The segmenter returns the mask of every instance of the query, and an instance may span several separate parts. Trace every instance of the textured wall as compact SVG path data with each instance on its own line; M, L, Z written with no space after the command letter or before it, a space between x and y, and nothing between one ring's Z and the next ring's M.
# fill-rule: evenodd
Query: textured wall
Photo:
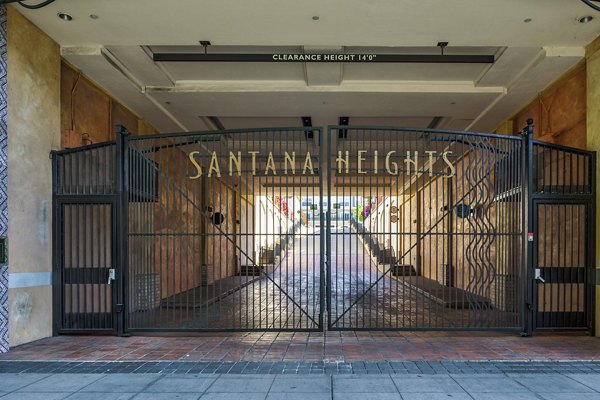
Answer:
M60 52L57 44L11 6L8 10L8 73L10 77L8 84L9 147L8 162L11 166L8 180L15 183L8 188L9 199L9 223L11 234L9 245L10 261L10 287L9 292L10 342L12 346L52 335L52 293L49 276L52 270L52 239L51 235L52 217L51 171L49 153L60 146ZM24 284L16 279L24 273L39 278Z
M61 135L63 148L77 147L85 144L102 142L115 139L115 125L124 125L132 135L157 133L155 129L130 111L97 86L84 75L63 61L61 67ZM87 143L82 134L87 134Z
M582 64L538 95L537 99L526 109L518 114L514 121L514 129L518 131L524 127L528 118L533 118L536 124L535 133L535 138L548 142L582 148L586 146L586 66Z
M7 94L6 90L7 76L7 60L6 25L7 19L6 6L0 4L0 236L7 235L7 132ZM8 327L8 265L0 265L0 353L8 351L9 346Z
M588 46L586 58L587 60L587 149L600 152L600 37ZM600 287L596 286L596 335L600 337L600 326L598 323L600 320ZM600 238L600 234L596 233L596 256L595 265L600 269ZM596 227L600 226L600 201L600 196L597 196L596 201ZM597 164L597 179L600 179L600 163Z

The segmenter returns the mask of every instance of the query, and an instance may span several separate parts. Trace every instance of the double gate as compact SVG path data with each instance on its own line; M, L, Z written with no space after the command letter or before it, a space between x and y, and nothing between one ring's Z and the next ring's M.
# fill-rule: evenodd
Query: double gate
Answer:
M113 141L53 153L54 224L55 326L57 332L110 331L122 334L132 331L264 330L507 329L529 333L536 328L591 328L595 160L594 153L532 141L531 124L521 137L434 130L341 126L318 128L258 129L132 136L122 127Z

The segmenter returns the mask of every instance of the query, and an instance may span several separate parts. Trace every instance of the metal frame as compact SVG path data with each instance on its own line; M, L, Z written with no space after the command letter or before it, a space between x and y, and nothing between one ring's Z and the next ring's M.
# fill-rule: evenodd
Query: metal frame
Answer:
M340 293L329 297L330 301L335 297L342 307L341 311L328 309L330 316L334 313L334 319L330 318L327 329L333 330L522 330L520 322L508 325L504 322L488 323L477 319L491 312L495 306L483 305L476 295L452 288L437 287L438 272L429 266L427 275L422 276L420 261L421 253L417 251L416 258L410 267L408 274L392 275L393 267L409 267L405 265L390 265L387 270L375 265L387 264L382 259L389 257L389 247L378 237L408 238L408 250L397 254L399 261L391 262L405 264L404 259L413 249L421 249L429 239L429 259L435 262L444 259L443 251L431 250L433 242L445 238L460 237L465 234L440 231L438 224L446 225L444 221L449 212L456 210L453 204L448 211L440 211L441 217L437 216L434 221L439 218L429 229L421 230L421 222L417 222L415 228L397 228L400 232L394 233L387 227L380 227L373 231L363 231L364 227L358 223L354 224L356 233L349 233L350 238L360 234L375 258L369 260L362 256L355 260L345 258L335 268L335 262L330 263L328 276L330 288L337 280L337 276L352 274L343 264L366 264L370 272L365 276L365 267L360 267L354 272L356 287L365 284L366 289L356 291L353 287L346 289L342 286ZM477 172L479 177L472 184L477 186L498 168L497 163L512 159L510 166L513 181L517 171L517 165L512 165L519 159L501 151L511 152L523 147L521 138L502 135L426 129L407 129L388 127L380 127L330 126L330 137L336 137L332 132L338 129L351 130L350 136L358 136L368 138L364 143L349 143L346 147L342 146L342 151L347 150L352 153L363 148L373 149L382 144L390 146L388 150L407 151L415 151L440 150L449 147L451 143L457 143L465 151L473 153L477 164L487 163L487 170ZM424 190L434 184L430 182L421 183L419 179L403 178L401 184L397 181L390 183L405 186L407 180L409 193L417 193L415 201L409 200L408 209L421 209L423 201L429 200L430 207L447 209L448 205L431 198L443 193L445 185L430 192L428 198L424 198ZM394 196L389 183L369 183L370 190L374 190L373 195ZM331 166L331 161L341 149L330 147L328 158L330 175L328 187L331 195L331 176L336 168ZM467 316L467 323L460 321L465 305L471 309L475 303L475 308L488 311L472 312L475 316ZM472 194L472 189L465 192L463 183L461 196L457 203L474 194L480 197L477 190ZM349 243L343 252L361 251L362 245ZM362 181L359 175L349 183L353 194L352 188L361 186ZM417 137L429 137L429 147L414 141ZM422 176L426 175L425 164L416 171ZM509 232L500 235L520 235L525 238L525 233L521 231L515 233ZM495 156L493 160L479 154L486 151ZM501 236L490 230L487 235L492 238ZM491 141L499 143L502 150L495 149ZM459 320L444 322L444 318L455 318L457 315ZM430 175L443 174L438 168L435 172L431 171ZM334 238L330 231L326 237L330 242ZM352 300L344 307L344 300L347 296ZM377 173L370 170L370 179L374 179ZM526 271L526 262L521 263L522 272ZM483 261L479 260L470 266L474 268ZM493 318L498 319L500 313L492 313ZM410 300L397 300L407 295ZM416 220L423 217L418 210ZM370 167L383 169L382 162L378 166ZM467 154L457 151L461 158ZM523 321L523 313L516 321ZM452 295L457 305L452 305ZM351 318L344 323L343 317ZM342 272L331 272L341 268ZM414 218L405 216L404 220ZM445 256L452 255L451 250ZM334 251L331 247L330 257ZM436 298L435 303L430 300ZM518 194L524 189L520 188ZM449 302L447 296L451 296Z
M531 244L532 254L529 270L532 275L538 264L538 254L537 254L539 222L538 210L540 205L573 206L580 205L585 207L584 229L586 238L583 245L585 253L584 290L584 308L586 316L585 324L574 326L538 326L536 317L539 307L538 303L540 286L534 276L530 279L531 307L531 326L527 333L531 334L533 329L578 329L594 332L595 326L595 260L596 248L595 244L596 182L596 153L566 146L531 140L530 168L543 183L532 185L530 193L530 202L532 231L535 235L534 240ZM541 156L534 155L534 149L540 150ZM559 227L559 233L565 231L566 227ZM565 281L563 291L569 283ZM563 185L552 184L562 181ZM548 159L543 152L549 152ZM579 183L580 178L584 180L583 184ZM577 165L575 174L573 164ZM584 168L579 170L582 163ZM549 168L544 164L549 163ZM567 155L569 161L567 165Z
M318 175L313 178L316 185L305 193L292 192L296 195L313 194L320 204L318 221L320 228L318 243L321 250L318 256L317 277L310 278L318 291L318 300L308 315L308 325L295 326L280 322L277 327L274 320L268 325L245 323L225 325L215 327L160 324L140 324L138 319L132 319L136 310L130 309L135 294L129 292L137 287L131 270L139 267L139 262L130 264L136 255L131 253L132 227L138 217L131 209L132 205L143 203L160 202L159 194L153 192L152 185L169 184L164 176L160 175L162 166L159 161L145 162L153 159L151 154L196 146L200 143L204 146L220 146L217 141L222 139L239 144L245 139L248 145L258 145L275 151L275 145L285 143L287 135L305 132L307 127L291 128L245 129L148 135L141 137L131 136L124 127L117 127L117 137L116 141L53 152L53 235L54 333L93 332L99 329L72 329L63 325L63 274L61 260L65 242L61 236L62 207L66 204L111 204L113 208L114 256L117 261L117 279L113 293L114 328L108 331L124 335L138 331L268 331L375 330L518 330L524 335L531 335L535 327L536 300L536 285L534 277L534 264L536 259L534 243L528 241L528 233L537 231L536 209L538 204L565 202L576 204L585 204L592 217L588 218L586 248L587 265L589 271L586 309L593 310L595 285L592 277L595 247L595 232L594 225L596 185L595 167L596 159L595 153L541 142L533 140L533 121L529 120L520 137L493 134L427 129L412 130L389 127L355 126L330 126L325 129L311 127L315 144L318 148ZM384 141L400 146L400 142L410 140L412 136L435 137L442 142L457 143L466 148L473 146L470 151L479 151L477 146L503 142L516 144L513 148L519 149L519 155L513 154L511 159L492 168L505 168L508 173L516 186L504 194L518 200L521 208L519 212L520 224L519 239L523 246L520 256L520 279L514 301L518 302L518 325L488 324L475 320L462 325L452 326L439 323L439 313L444 317L445 310L438 308L429 309L430 317L435 313L434 323L400 325L396 322L373 323L364 321L360 324L339 325L340 317L334 288L339 262L332 255L332 248L338 245L338 238L348 236L358 239L361 234L367 250L373 253L374 260L387 257L385 252L375 240L375 248L364 241L373 235L378 236L380 232L359 232L355 221L352 233L333 231L332 202L335 196L332 178L336 168L334 161L338 148L333 148L333 138L338 129L343 129L351 137L353 132L369 132L373 135L364 143L374 148L374 134L382 135ZM539 174L534 153L541 146L548 149L576 155L587 159L588 193L551 193L540 191L538 187ZM279 290L283 296L287 305L292 304L292 311L283 308L282 299L278 304L280 312L290 313L287 318L294 318L298 315L293 309L298 307L301 313L303 301L296 303L283 286L276 283L276 274L283 280L285 274L274 267L272 272L261 270L259 277L266 278L266 288L273 297ZM363 293L358 288L352 293L354 304L349 303L351 308L363 300L373 288L384 296L384 303L390 301L392 294L398 297L398 277L395 283L385 277L392 269L381 275L376 271L376 281L368 281L374 284ZM437 236L460 240L451 233L438 233L439 221L426 232L416 231L404 232L417 240L410 246L423 246L425 241ZM259 178L268 193L283 199L282 185L289 185L285 178L280 175ZM428 184L410 183L411 190L416 190L415 204L420 205L425 200L432 201L431 192L428 199L419 194ZM184 171L184 160L179 156L164 167ZM86 161L86 154L100 153L104 163L98 162L94 171L92 161ZM280 237L286 247L297 236L291 231ZM420 296L415 306L419 312L429 307ZM236 176L223 178L224 185L237 186ZM366 183L350 177L351 187L357 188ZM594 329L594 312L589 312L588 329ZM238 299L233 301L235 307L242 307L244 300L240 294ZM352 151L359 150L356 143L345 142ZM179 176L174 184L184 184L184 176ZM412 150L428 150L417 143ZM180 201L191 201L186 196L179 193ZM215 231L214 235L219 235L230 241L223 232ZM205 212L194 211L202 221ZM182 228L177 235L183 238L187 234ZM190 312L190 302L180 310ZM233 242L236 253L243 249ZM451 277L454 272L450 262L449 271ZM147 171L156 169L154 177ZM258 135L267 140L257 141ZM344 142L348 136L336 140ZM448 212L459 212L451 207ZM454 190L449 183L447 191ZM483 308L478 315L484 317ZM467 295L469 304L474 301ZM490 168L486 174L495 173ZM388 313L383 315L387 318L393 315ZM465 293L456 296L462 296L464 304ZM495 154L498 161L503 158ZM405 311L394 311L399 315ZM209 233L201 233L205 238ZM97 187L92 183L95 178ZM245 258L253 259L246 254ZM108 170L99 171L103 167ZM436 252L435 261L439 257Z

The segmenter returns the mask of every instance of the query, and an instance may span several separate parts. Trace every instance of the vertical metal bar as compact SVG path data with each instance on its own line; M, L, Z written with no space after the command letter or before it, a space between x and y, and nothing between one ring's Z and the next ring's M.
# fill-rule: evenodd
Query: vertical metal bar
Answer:
M523 265L525 266L524 281L524 291L526 300L524 312L525 316L523 330L525 335L530 336L533 331L533 315L535 312L534 292L533 287L535 283L532 278L533 270L533 242L528 242L527 237L528 231L533 233L534 215L534 205L531 191L533 179L533 129L534 127L532 119L528 119L526 131L524 134L523 146L525 151L523 155L522 169L523 173L523 194L525 199L523 211L523 228L524 232L523 239Z
M117 161L118 183L118 200L119 204L117 208L118 215L116 228L117 234L117 251L119 262L119 267L117 272L118 278L116 283L117 289L116 303L113 312L116 311L117 325L117 331L120 336L125 336L127 331L126 307L127 299L127 287L128 243L127 239L128 233L128 213L129 159L128 140L129 132L122 126L117 126L116 130L117 136Z
M587 231L585 244L586 276L585 287L586 285L587 308L588 312L587 321L591 334L595 334L597 322L595 318L596 297L596 282L594 273L597 273L595 264L596 260L596 223L597 183L597 153L594 152L589 155L589 173L588 171L591 193L591 200L587 206L588 214L585 220Z
M53 223L52 230L52 263L53 267L52 282L52 296L53 312L52 329L53 335L57 335L62 328L62 318L63 312L62 293L64 290L64 286L62 282L63 272L63 268L62 264L63 254L61 250L63 244L61 232L63 228L64 219L61 210L62 205L57 202L57 193L62 182L59 177L59 166L60 160L64 158L58 155L56 151L51 151L52 167L52 219Z
M331 265L330 238L328 237L329 243L325 244L322 230L320 243L321 249L319 281L320 295L319 330L324 330L323 321L323 314L327 311L327 325L331 328ZM326 169L327 175L327 185L328 203L330 202L332 187L331 175L333 174L331 166L332 151L331 144L332 127L324 127L318 132L320 145L319 148L319 168L320 196L322 200L323 184L323 170ZM330 223L328 218L327 225Z

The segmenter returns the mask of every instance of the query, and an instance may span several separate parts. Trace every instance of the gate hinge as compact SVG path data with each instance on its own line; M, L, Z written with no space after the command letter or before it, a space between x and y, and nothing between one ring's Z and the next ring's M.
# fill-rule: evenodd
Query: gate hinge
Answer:
M115 309L116 313L122 313L124 309L124 304L116 304Z

